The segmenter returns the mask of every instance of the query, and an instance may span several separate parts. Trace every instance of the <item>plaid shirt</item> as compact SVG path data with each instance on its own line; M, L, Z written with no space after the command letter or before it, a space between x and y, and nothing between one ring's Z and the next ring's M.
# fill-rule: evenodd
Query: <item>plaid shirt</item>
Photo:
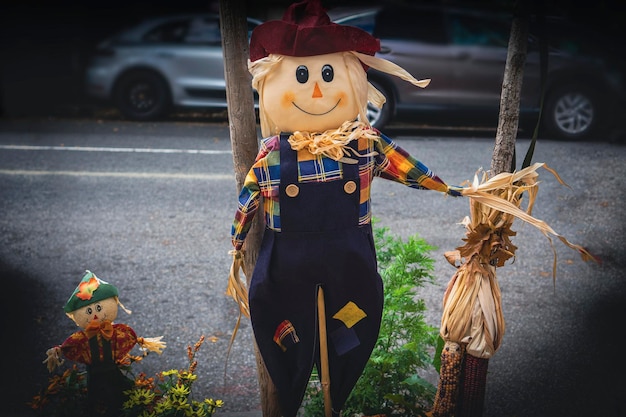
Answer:
M359 157L360 197L359 225L365 225L371 221L371 207L370 200L371 184L374 176L394 181L416 189L430 189L446 193L451 191L447 185L429 169L386 136L378 132L381 140L377 141L360 138L358 144L359 154L368 156ZM266 227L280 231L279 185L280 181L280 136L273 136L263 140L255 162L248 173L239 197L238 207L231 231L232 243L236 250L241 248L251 225L252 220L259 207L261 195L263 198ZM322 155L314 155L305 150L299 150L298 154L299 182L325 182L342 178L342 163Z

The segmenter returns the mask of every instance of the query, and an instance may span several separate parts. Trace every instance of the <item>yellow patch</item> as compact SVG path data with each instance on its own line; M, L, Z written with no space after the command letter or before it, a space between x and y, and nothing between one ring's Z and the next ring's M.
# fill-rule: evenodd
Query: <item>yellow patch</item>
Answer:
M349 328L353 327L357 323L364 318L367 317L367 314L357 306L354 302L350 301L333 316L333 318L340 320Z

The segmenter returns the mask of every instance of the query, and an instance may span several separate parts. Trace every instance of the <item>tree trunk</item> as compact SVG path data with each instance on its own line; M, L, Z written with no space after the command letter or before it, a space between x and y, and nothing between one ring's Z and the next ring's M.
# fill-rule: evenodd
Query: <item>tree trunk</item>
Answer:
M247 69L247 61L249 53L248 33L245 6L245 0L220 0L220 18L228 110L229 128L232 146L237 193L241 190L246 176L256 157L258 150L258 145L253 90L251 84L251 76ZM280 417L281 413L276 390L268 374L262 358L255 343L255 350L257 365L257 373L261 396L262 413L264 417ZM246 255L244 270L250 273L245 277L249 288L251 274L257 259L263 230L262 215L257 215L247 236L245 246Z
M512 22L502 88L499 119L491 165L490 175L494 176L503 172L513 172L515 168L515 144L518 128L521 90L526 57L528 33L528 15L525 10L519 10ZM488 363L489 359L473 357L466 353L464 365L461 390L456 413L456 417L478 417L482 415L486 388Z
M528 15L523 10L520 14L516 15L512 22L500 102L500 111L497 131L491 165L491 176L497 175L502 172L512 172L514 168L514 160L515 142L518 129L519 119L520 99L524 68L526 59L528 32Z

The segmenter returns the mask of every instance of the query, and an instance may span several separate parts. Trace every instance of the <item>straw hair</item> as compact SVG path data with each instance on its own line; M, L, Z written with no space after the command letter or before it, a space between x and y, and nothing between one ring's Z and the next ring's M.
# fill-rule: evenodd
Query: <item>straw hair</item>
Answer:
M252 62L248 59L248 69L252 76L252 86L259 94L259 117L261 129L263 137L268 137L274 134L280 133L276 127L276 123L272 122L265 110L262 98L264 83L268 73L278 64L282 61L283 56L279 55L271 54L265 57Z
M226 295L233 299L237 303L239 310L239 314L228 345L226 356L224 372L224 377L226 374L226 370L231 349L237 334L243 316L250 318L250 312L248 298L248 290L246 284L246 272L244 268L245 262L245 250L232 250L228 253L233 257L229 273ZM241 276L243 274L243 280Z
M396 64L384 59L369 55L351 51L362 63L377 70L400 78L418 87L423 88L427 87L431 80L427 79L418 80L401 67ZM380 109L386 101L384 97L373 85L369 84L368 101Z

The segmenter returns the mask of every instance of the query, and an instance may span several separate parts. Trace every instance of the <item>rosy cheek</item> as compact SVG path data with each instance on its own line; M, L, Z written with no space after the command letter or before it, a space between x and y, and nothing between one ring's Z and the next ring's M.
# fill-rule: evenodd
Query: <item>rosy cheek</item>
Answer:
M341 107L349 106L348 105L349 103L348 96L345 92L341 91L343 92L338 92L335 97L336 98L335 102L338 102L338 106Z
M281 102L281 106L284 108L288 108L292 106L292 104L295 100L295 94L292 92L285 92L282 96Z

